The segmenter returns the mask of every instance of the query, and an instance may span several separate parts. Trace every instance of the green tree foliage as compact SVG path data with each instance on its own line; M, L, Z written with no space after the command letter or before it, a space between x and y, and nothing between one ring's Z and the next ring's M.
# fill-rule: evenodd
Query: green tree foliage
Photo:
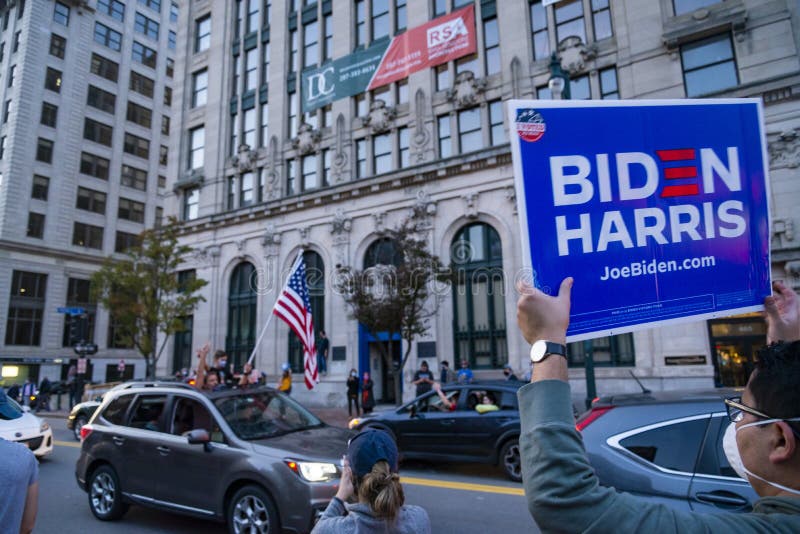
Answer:
M401 389L402 371L411 353L412 341L428 331L430 318L436 314L443 284L450 281L444 274L445 270L438 257L430 252L425 237L421 235L412 219L408 219L395 229L386 231L384 236L393 244L394 253L379 259L377 264L364 270L359 270L349 266L337 266L336 288L347 304L350 318L359 322L376 339L381 335L388 335L389 340L399 333L405 349L399 362L393 360L388 342L376 343L386 367L392 370L396 404L400 405L402 401Z
M139 244L126 250L123 258L110 256L105 260L101 269L92 275L92 287L93 297L110 312L115 325L117 342L136 348L145 359L148 379L154 378L156 365L165 348L168 337L184 328L182 318L192 313L199 303L206 300L197 292L206 285L207 281L193 277L185 277L179 280L178 271L185 258L194 250L190 246L178 244L179 224L173 217L166 226L143 231L139 237ZM158 347L158 335L163 334L163 340Z

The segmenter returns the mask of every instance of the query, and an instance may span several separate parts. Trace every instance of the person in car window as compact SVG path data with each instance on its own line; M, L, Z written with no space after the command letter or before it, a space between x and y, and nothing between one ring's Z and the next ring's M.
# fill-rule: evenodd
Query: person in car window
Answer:
M434 383L433 388L441 400L441 404L440 404L442 411L455 411L458 401L459 392L457 391L455 392L448 398L441 389L441 385L438 383Z
M488 394L484 394L480 403L475 406L475 410L479 413L485 413L493 411L498 411L499 408Z
M339 488L311 534L389 533L396 534L425 534L431 532L430 520L426 511L418 506L404 504L404 494L398 473L399 454L393 439L384 431L369 428L350 439L344 462ZM355 504L345 504L352 496L358 500Z
M226 388L220 378L219 370L215 367L209 368L207 364L207 357L210 350L210 343L207 343L198 350L198 365L195 383L195 388L205 391L218 391Z
M739 401L726 401L732 423L728 430L724 447L730 464L743 474L760 497L750 514L710 514L681 511L600 485L585 453L581 437L574 424L565 347L566 332L569 324L572 277L562 282L557 296L549 296L525 283L518 283L520 295L517 307L518 325L527 342L547 341L555 352L546 354L534 367L532 383L518 390L521 425L520 445L523 483L530 513L542 531L591 532L800 532L800 340L800 300L794 292L779 282L773 284L774 294L765 299L768 347L760 351L758 362Z

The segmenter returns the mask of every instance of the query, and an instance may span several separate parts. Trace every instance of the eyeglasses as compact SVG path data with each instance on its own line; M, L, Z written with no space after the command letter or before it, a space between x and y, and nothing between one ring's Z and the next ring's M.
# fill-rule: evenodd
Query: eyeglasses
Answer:
M726 406L727 414L731 422L736 423L740 422L743 418L745 413L748 413L757 417L765 419L773 419L772 417L741 403L741 396L729 398L724 400Z

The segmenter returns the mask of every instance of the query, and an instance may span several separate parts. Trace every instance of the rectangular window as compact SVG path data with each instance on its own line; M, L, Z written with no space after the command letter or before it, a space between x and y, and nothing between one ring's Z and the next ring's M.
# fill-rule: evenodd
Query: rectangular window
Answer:
M438 140L439 144L439 158L446 158L452 156L452 145L450 121L450 115L442 115L437 118Z
M372 0L371 5L371 31L372 35L371 39L374 41L386 37L388 37L390 29L389 18L389 0Z
M16 53L18 51L20 40L21 34L21 30L16 32L15 32L13 40L12 53Z
M586 100L591 99L590 84L588 75L583 75L570 80L570 98L574 100Z
M396 32L400 32L404 31L407 27L407 0L395 0L395 18Z
M455 61L455 71L456 75L460 74L466 71L470 71L478 77L479 73L478 68L478 59L477 54L473 54L459 59Z
M110 126L93 120L87 117L84 124L84 139L108 146L112 146L112 138L113 128Z
M55 128L57 124L57 119L58 107L54 105L47 102L43 102L42 106L40 123L46 126Z
M195 187L184 191L183 196L183 220L193 220L197 218L199 214L199 188Z
M81 307L85 309L88 317L87 323L86 342L93 342L96 311L96 303L91 301L91 288L90 281L83 279L69 278L66 302L66 307ZM73 316L65 315L64 322L64 327L62 339L62 346L66 347L70 346L73 340L70 339L70 322ZM78 320L77 316L74 320Z
M303 60L303 66L304 68L317 65L319 58L319 47L318 43L319 39L319 29L317 21L313 21L303 26L304 37Z
M205 105L207 100L208 73L208 69L203 69L192 74L192 89L191 106L193 108Z
M619 99L619 95L616 68L611 66L610 68L604 69L600 71L600 83L601 99Z
M501 65L499 35L498 24L497 17L485 20L483 24L484 32L485 67L487 75L498 74L501 70Z
M249 49L245 54L245 64L244 87L245 92L255 89L258 85L258 75L257 71L258 67L258 48Z
M33 238L42 239L43 237L45 220L45 215L38 213L33 212L29 212L29 216L26 236Z
M120 198L118 208L118 218L139 223L144 223L144 212L145 208L144 204L130 199Z
M358 139L356 142L356 179L367 178L367 145L365 139Z
M161 0L138 0L138 3L144 5L149 8L155 10L156 12L160 12L161 6Z
M236 152L238 148L238 137L240 126L240 120L239 122L240 115L231 115L231 124L229 146L229 155L233 156Z
M481 149L483 144L482 140L480 108L476 107L458 112L458 121L459 143L461 153L465 153L475 151Z
M257 132L256 121L256 108L252 108L243 112L243 126L242 143L248 145L251 149L256 147L256 136Z
M166 66L165 70L167 77L172 78L174 75L174 59L168 57L166 60Z
M609 4L609 0L592 0L591 4L595 38L596 41L608 38L613 36L613 32Z
M259 4L261 0L246 0L247 2L246 35L258 29L259 17Z
M164 145L160 145L159 152L159 165L166 166L167 166L168 162L168 157L169 151L168 147Z
M143 191L147 190L147 171L123 164L121 168L120 183L124 186Z
M31 198L46 201L48 200L49 178L44 176L38 175L34 175L33 177Z
M190 130L189 135L189 144L190 148L189 155L189 169L202 169L204 165L204 154L205 134L204 125Z
M355 4L356 8L356 29L355 33L356 37L356 46L362 46L367 43L366 26L366 0L356 0Z
M262 69L261 84L266 85L269 80L269 67L270 61L269 57L270 53L270 43L268 42L262 44Z
M232 210L235 208L236 190L237 176L232 176L227 179L227 201L226 205L228 210Z
M49 50L49 54L60 59L64 59L65 55L66 45L66 39L56 34L51 34Z
M74 227L72 244L78 246L101 250L102 250L104 228L100 227L78 222L74 222Z
M322 62L327 61L333 57L333 19L331 14L323 16L323 24L324 38L322 54Z
M159 206L155 208L154 225L157 228L161 227L163 223L163 208Z
M126 132L124 138L123 150L126 153L146 159L149 159L149 150L150 142L146 139L137 136Z
M158 40L159 28L159 23L137 12L135 18L134 27L135 31L155 40Z
M79 187L77 195L76 208L100 214L105 214L106 200L106 194L102 192L92 190L87 188Z
M158 184L158 188L166 188L167 182L166 176L162 175L158 175L158 180L157 178Z
M357 116L362 117L366 116L368 112L367 101L365 94L359 94L354 97L354 101L356 113Z
M15 69L16 65L11 65L9 68L8 80L7 85L9 88L13 86ZM56 89L51 89L57 92L60 92L60 77L57 81L57 85L53 82L50 84ZM50 81L46 78L46 85ZM59 71L54 71L57 72Z
M2 136L1 138L0 136L0 160L2 160L5 152L6 140L6 136Z
M401 169L408 167L410 164L410 131L408 127L402 127L398 129L398 132L399 164Z
M149 109L129 101L127 107L127 112L126 116L127 120L146 128L150 128L152 124L152 111Z
M117 32L106 26L98 22L95 22L94 33L94 41L116 51L120 51L122 38L121 33Z
M391 134L387 133L385 134L373 136L372 140L373 164L373 174L377 175L389 172L393 169L392 161Z
M296 92L289 95L289 113L288 117L289 127L289 137L293 138L297 137L298 129L299 92Z
M317 157L316 155L309 155L302 158L302 190L305 191L319 187Z
M53 155L53 149L54 143L50 140L42 138L38 138L36 156L36 160L46 163L51 163Z
M686 93L687 97L693 97L721 91L736 86L738 82L738 75L730 35L726 33L681 46L681 55Z
M61 86L62 82L62 72L56 69L49 67L46 69L45 88L56 93L60 93ZM13 69L10 75L10 79L14 80L13 79Z
M110 160L105 158L88 153L82 152L81 156L80 171L81 173L101 179L108 180L109 176Z
M115 109L116 94L112 93L91 85L89 85L87 95L87 105L108 113L114 114Z
M240 190L239 207L246 207L255 203L255 192L254 175L252 172L242 173L240 182L241 182Z
M585 341L581 341L568 344L568 366L584 368L587 354L591 354L595 365L600 367L635 366L635 356L633 338L633 334L622 334Z
M6 124L9 118L11 110L11 105L12 101L11 100L7 100L4 105L3 113L2 118L2 124Z
M576 36L580 38L583 43L587 43L584 19L583 4L583 0L574 0L570 2L563 2L555 7L556 35L557 41L559 44L566 38L572 36Z
M260 115L261 113L261 128L260 137L261 141L260 146L264 147L267 146L269 139L269 106L267 102L261 105Z
M57 1L55 2L53 20L57 23L67 26L69 25L70 8L66 5L61 2Z
M289 68L290 72L296 72L298 69L298 30L292 30L289 35L290 42L289 59Z
M135 40L132 49L132 59L148 67L155 69L157 61L157 52L149 47L145 46Z
M436 67L436 91L442 91L450 88L451 83L450 80L450 73L448 64L444 64Z
M91 61L91 72L99 76L114 82L117 82L118 78L119 65L115 62L93 53Z
M163 102L165 106L169 107L171 106L172 98L172 91L171 87L165 86L164 91L164 95Z
M548 58L550 54L548 29L547 22L546 10L541 1L534 1L530 6L531 29L533 37L533 41L534 55L536 60Z
M296 177L296 165L295 160L286 160L287 171L286 192L287 195L295 195Z
M5 341L6 345L38 346L40 343L43 313L45 302L47 275L38 273L19 271L14 270L12 275L11 294L8 311Z
M170 135L169 134L170 128L170 117L164 115L162 116L161 133L166 136Z
M208 49L210 45L211 21L210 14L195 21L195 31L194 52L197 53Z
M497 100L489 103L490 133L492 146L496 146L508 142L504 127L504 109L501 101Z
M323 165L322 186L329 186L331 182L332 159L333 149L324 149L322 153L323 159Z
M123 253L132 247L139 245L139 238L137 234L133 234L120 231L117 231L115 237L115 252L119 253Z
M693 12L698 9L712 5L720 2L722 0L673 0L675 14L676 16L687 13Z
M132 70L130 76L129 89L147 97L152 98L154 94L154 80L153 80Z
M175 23L177 23L179 14L179 8L176 2L171 2L170 11L170 22Z
M117 0L98 0L97 5L97 10L120 22L124 20L125 5L121 2Z

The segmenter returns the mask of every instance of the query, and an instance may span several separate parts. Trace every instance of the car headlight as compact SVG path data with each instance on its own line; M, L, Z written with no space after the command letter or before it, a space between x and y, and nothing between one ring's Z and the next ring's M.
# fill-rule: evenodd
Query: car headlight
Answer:
M361 420L357 418L353 418L348 424L348 428L351 429L353 429L357 427L360 424Z
M45 421L42 421L40 427L40 432L44 432L48 430L50 427L49 423Z
M322 482L331 480L337 477L338 471L336 466L332 463L310 462L286 460L286 465L304 479L310 482Z

